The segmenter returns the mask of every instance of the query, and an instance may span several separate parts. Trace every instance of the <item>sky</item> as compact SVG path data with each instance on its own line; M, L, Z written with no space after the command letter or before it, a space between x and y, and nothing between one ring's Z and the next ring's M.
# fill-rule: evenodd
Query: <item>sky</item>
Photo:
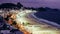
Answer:
M60 0L0 0L0 4L3 3L13 3L17 4L15 3L20 2L23 6L28 7L32 7L36 8L41 7L46 7L55 8L59 8L60 10Z

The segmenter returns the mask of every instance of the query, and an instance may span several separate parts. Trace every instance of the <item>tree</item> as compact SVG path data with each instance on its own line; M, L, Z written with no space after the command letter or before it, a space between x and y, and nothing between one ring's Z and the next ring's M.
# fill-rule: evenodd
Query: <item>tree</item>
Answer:
M19 1L17 4L18 9L19 8L23 7L23 6Z

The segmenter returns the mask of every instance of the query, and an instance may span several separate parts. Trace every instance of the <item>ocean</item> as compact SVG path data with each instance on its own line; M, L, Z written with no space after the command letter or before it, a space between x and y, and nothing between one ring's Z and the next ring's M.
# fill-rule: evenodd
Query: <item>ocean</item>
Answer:
M34 14L34 15L39 18L45 19L49 21L55 22L60 25L60 11L41 11L40 13L40 11Z

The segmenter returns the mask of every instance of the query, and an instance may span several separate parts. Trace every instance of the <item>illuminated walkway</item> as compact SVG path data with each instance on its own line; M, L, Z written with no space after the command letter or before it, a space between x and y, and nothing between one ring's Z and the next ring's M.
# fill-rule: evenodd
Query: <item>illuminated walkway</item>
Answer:
M25 32L24 34L60 34L60 29L58 29L50 25L42 23L38 23L35 19L32 18L28 15L33 11L27 10L25 10L21 12L16 15L16 21L19 28L19 30L21 30Z

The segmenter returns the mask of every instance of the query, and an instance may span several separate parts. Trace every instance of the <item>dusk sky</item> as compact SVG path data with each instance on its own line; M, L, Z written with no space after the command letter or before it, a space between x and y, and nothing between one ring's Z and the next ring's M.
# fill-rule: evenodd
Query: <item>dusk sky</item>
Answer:
M46 7L55 8L59 8L60 10L60 0L0 0L0 4L3 3L13 3L17 4L15 3L20 2L23 6L28 7L36 7L34 8L41 7Z

